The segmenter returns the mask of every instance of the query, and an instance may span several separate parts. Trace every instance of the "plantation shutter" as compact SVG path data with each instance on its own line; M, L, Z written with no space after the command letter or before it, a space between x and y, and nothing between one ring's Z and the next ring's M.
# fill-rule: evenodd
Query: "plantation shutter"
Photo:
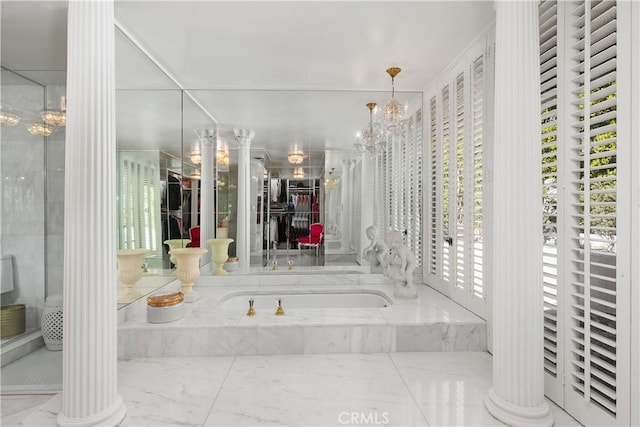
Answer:
M629 238L617 232L622 222L619 209L619 181L617 128L618 124L617 29L618 7L615 1L587 2L579 1L568 5L572 24L569 30L570 61L572 74L569 91L571 110L569 163L568 202L568 300L566 348L567 352L566 371L565 408L580 420L592 424L626 425L629 421L629 318L628 301L621 297L628 294L628 275L620 275L618 249L619 237L624 242Z
M462 73L456 77L455 88L455 161L451 173L454 177L455 187L455 205L454 216L455 226L456 268L456 275L455 286L459 288L465 288L465 253L464 249L465 239L465 216L464 212L465 202L465 115L465 75Z
M442 278L445 282L450 280L451 259L450 249L452 240L450 230L449 214L451 210L450 207L450 169L451 165L450 152L450 103L449 86L447 85L442 88L442 100L441 104L442 128L441 144L442 156L442 184L441 215L442 233L443 237L442 248Z
M429 284L481 317L486 317L487 310L484 245L484 204L487 196L484 190L485 163L484 152L487 110L487 91L491 80L487 78L488 39L484 39L470 47L460 61L453 65L428 93L425 109L430 114L424 131L428 133L427 160L429 183L427 200L429 204L428 215L427 240L428 260L423 271Z
M483 147L484 141L484 90L485 86L484 71L484 57L480 56L472 63L472 112L473 116L472 131L473 164L472 169L472 185L471 200L473 223L473 230L469 245L472 250L471 262L472 276L472 291L475 297L484 298L483 271L483 203L484 193L483 189L484 181Z
M119 246L124 249L145 248L155 252L159 251L157 237L160 232L159 209L159 202L156 197L158 190L158 169L154 166L138 160L121 152L119 159Z
M429 274L434 275L438 274L438 248L440 240L438 230L438 199L440 179L440 168L438 168L439 151L438 147L437 130L437 104L436 97L432 96L429 102L429 152L430 170L429 201L430 205L429 218L430 223L429 230L429 255L428 270Z
M559 358L563 356L559 349L559 323L558 298L558 261L559 217L559 190L558 175L559 171L558 126L558 7L557 1L546 1L540 4L540 21L541 124L542 180L543 272L542 278L543 282L544 350L545 393L560 405L563 400L562 380L559 370L563 363Z
M424 256L423 255L424 248L423 245L423 230L422 226L423 222L423 147L423 119L422 110L420 107L415 114L415 118L413 140L414 156L412 172L413 179L412 186L412 199L411 204L412 208L412 212L409 223L412 231L412 248L416 258L416 266L422 266Z

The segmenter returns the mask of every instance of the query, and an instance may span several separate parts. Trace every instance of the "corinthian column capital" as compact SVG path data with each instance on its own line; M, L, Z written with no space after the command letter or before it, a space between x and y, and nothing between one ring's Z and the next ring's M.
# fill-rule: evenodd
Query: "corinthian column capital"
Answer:
M252 130L246 129L234 129L234 134L235 134L238 145L250 145L256 133Z

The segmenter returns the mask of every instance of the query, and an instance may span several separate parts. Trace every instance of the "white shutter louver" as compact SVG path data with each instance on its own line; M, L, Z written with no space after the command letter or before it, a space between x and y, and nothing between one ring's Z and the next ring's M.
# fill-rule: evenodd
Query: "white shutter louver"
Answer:
M484 84L484 57L480 56L472 63L472 112L473 116L472 131L473 162L472 173L473 190L472 195L473 223L472 246L473 250L471 267L472 271L473 291L474 295L481 298L484 296L483 273L483 189L484 170L483 158Z
M570 263L569 306L568 371L570 406L575 402L574 396L589 403L589 420L598 423L618 418L619 412L618 386L625 380L619 365L619 331L625 319L621 319L618 312L620 304L617 265L617 199L618 195L617 134L617 7L616 1L584 2L571 3L570 13L573 19L570 42L571 49L572 75L570 94L572 113L570 148L571 173L569 181L569 218L570 248L568 254Z
M412 202L413 212L410 223L413 230L413 247L416 258L417 266L421 266L423 261L423 245L422 210L423 206L422 202L423 198L423 144L422 109L418 109L415 114L414 138L413 143L415 159L412 171L414 178L414 182L412 187L413 197Z
M492 76L487 79L487 61L488 55L488 37L472 46L431 89L425 108L429 115L427 125L423 128L428 135L427 154L429 171L428 198L424 201L429 203L428 233L424 234L428 242L424 273L428 278L428 283L466 308L483 318L487 315L484 242L484 204L488 194L484 189L485 165L484 150L487 107L487 96Z
M542 214L543 234L543 284L544 336L544 368L546 373L556 378L558 371L558 298L557 294L558 278L558 251L557 247L558 237L558 126L557 102L558 84L557 55L558 48L557 31L557 1L546 1L541 4L540 9L541 116L542 186L543 210Z
M465 238L465 219L464 210L465 204L464 200L465 196L465 169L464 167L465 159L465 83L464 74L460 73L456 78L455 93L455 158L456 160L453 168L455 179L455 212L456 274L456 278L455 282L457 287L464 288L465 284L465 258L464 254Z
M450 153L450 102L449 87L447 84L442 90L442 138L441 142L442 158L442 198L441 202L442 216L443 251L442 258L442 278L446 281L450 281L450 273L451 265L450 248L452 240L450 230L450 223L449 219L450 209L450 168L451 164Z
M438 156L437 119L436 115L437 111L437 103L435 95L429 102L429 110L430 114L429 125L430 179L430 219L429 252L429 274L437 275L437 266L438 259L437 255L438 249L438 193L439 181Z

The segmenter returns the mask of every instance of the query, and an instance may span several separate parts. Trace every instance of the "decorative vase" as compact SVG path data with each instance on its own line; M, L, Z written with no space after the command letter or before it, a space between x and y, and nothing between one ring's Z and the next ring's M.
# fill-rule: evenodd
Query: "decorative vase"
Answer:
M170 260L172 264L177 265L177 262L175 256L171 255L171 251L175 249L184 248L188 247L186 246L192 241L188 239L168 239L170 240L165 240L164 243L168 245L170 249L169 252L170 256Z
M125 285L126 289L125 292L118 297L119 302L130 302L132 298L139 297L141 294L133 289L134 285L142 276L144 259L145 255L149 253L149 250L145 249L123 249L117 251L118 279Z
M216 238L207 240L207 243L211 246L212 250L211 257L212 262L216 264L216 268L215 275L228 275L227 271L224 269L224 265L228 258L228 246L234 240L230 238Z
M176 259L176 278L182 282L182 286L180 290L184 295L184 302L194 302L199 298L194 292L192 287L194 283L200 276L200 272L199 263L201 255L207 252L207 249L203 248L178 248L170 251L170 255Z
M62 350L63 344L63 299L62 295L53 295L46 298L45 305L41 319L41 329L46 348L49 350L57 351Z

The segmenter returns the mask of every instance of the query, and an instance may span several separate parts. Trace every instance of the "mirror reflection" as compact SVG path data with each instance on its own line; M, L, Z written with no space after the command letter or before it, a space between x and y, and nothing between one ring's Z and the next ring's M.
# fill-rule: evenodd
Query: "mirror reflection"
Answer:
M352 149L358 129L353 123L366 125L368 117L367 101L385 98L385 92L197 90L181 91L181 99L171 91L138 91L122 91L122 99L132 97L130 104L143 108L174 100L174 105L165 107L156 119L165 136L173 135L173 144L167 141L154 147L166 156L178 152L171 173L160 179L159 193L154 197L161 201L161 219L163 234L158 234L154 241L171 243L177 247L192 245L208 246L201 235L202 215L202 199L206 193L214 201L212 210L205 214L211 215L211 232L206 238L229 238L233 240L228 247L229 262L236 262L239 257L239 196L248 193L248 241L249 273L273 271L274 261L287 265L326 267L357 266L356 231L359 222L354 209L345 209L345 204L350 202L350 190L341 179L345 170L350 171L360 154ZM246 161L249 180L244 185L239 178L240 151L238 134L241 130L253 132ZM137 133L143 131L136 122L119 121L119 135L134 135L129 141L135 142ZM398 93L397 98L406 103L420 102L420 93ZM177 123L178 109L182 113L178 137L175 129L168 129L168 123ZM154 265L168 270L174 265L167 261L167 244L162 263ZM214 154L209 160L204 154L203 143L214 146ZM142 224L138 228L153 229L152 225ZM128 150L136 150L135 144L127 144ZM167 199L179 204L163 203Z

